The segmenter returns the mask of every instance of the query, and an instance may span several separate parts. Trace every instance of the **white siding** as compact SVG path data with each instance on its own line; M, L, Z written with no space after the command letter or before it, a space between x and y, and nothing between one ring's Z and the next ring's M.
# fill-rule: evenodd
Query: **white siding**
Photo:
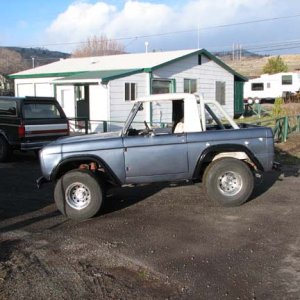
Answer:
M101 121L107 121L108 119L108 87L105 85L100 85L90 85L90 90L89 88L90 96L90 110L91 130L92 132L97 131L103 131L103 122L98 122Z
M62 107L65 113L68 118L75 118L75 103L74 86L72 85L59 85L57 86L56 87L56 96L58 101Z
M215 100L216 88L216 81L222 81L226 83L226 103L223 107L229 115L233 116L234 112L234 76L226 70L213 61L202 55L202 61L201 65L198 65L198 55L194 55L157 69L153 73L153 78L171 78L176 80L176 92L184 92L184 79L197 79L197 93L203 94L204 99Z
M19 96L33 96L35 95L34 88L34 84L26 83L20 83L16 85L16 95Z
M123 122L126 120L131 109L133 104L129 101L125 101L125 83L128 82L132 83L136 83L137 92L137 97L140 97L149 94L149 73L140 73L137 74L118 79L109 82L110 99L110 105L109 110L110 108L109 118L112 122L116 121L121 122L118 126L123 126ZM149 120L148 116L146 117L148 110L146 107L144 116L141 116L138 122L142 122L146 119Z
M21 96L19 97L28 96L38 96L53 97L54 93L53 80L54 80L58 79L56 78L50 77L52 78L37 78L19 79L15 79L15 88L16 96Z
M35 96L53 96L53 85L49 83L35 83Z

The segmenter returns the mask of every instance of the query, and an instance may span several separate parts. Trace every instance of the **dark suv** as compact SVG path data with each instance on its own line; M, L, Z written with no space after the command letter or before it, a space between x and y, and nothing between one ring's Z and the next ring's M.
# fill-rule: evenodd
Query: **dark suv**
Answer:
M61 107L55 98L43 97L0 97L0 162L7 161L14 150L20 150L24 151L31 150L38 150L48 143L62 136L65 136L69 134L69 130L68 121Z

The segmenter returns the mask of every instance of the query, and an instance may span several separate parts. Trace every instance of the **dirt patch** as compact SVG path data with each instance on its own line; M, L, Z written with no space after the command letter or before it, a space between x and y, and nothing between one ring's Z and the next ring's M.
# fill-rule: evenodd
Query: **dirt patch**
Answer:
M109 299L180 299L183 295L178 286L170 283L166 277L156 273L144 266L135 264L110 250L104 245L93 245L74 240L62 238L58 236L54 238L42 235L35 237L26 234L21 239L15 240L6 235L7 239L0 244L1 253L0 260L0 299ZM60 242L56 243L58 238Z
M287 141L284 143L278 143L275 145L276 151L276 158L280 163L288 165L300 165L300 133L289 134Z

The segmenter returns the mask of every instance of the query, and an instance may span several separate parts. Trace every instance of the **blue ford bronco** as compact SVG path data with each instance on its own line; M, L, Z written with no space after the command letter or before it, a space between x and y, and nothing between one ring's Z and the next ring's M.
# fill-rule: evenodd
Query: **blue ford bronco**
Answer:
M122 129L116 132L90 134L86 135L61 138L49 144L40 151L40 163L43 176L37 180L38 186L47 181L55 182L54 197L58 209L67 217L78 220L92 217L98 213L105 198L106 187L112 185L121 186L131 184L141 184L159 182L169 182L184 181L193 182L202 181L208 197L218 205L227 206L239 206L248 200L254 190L254 177L272 169L274 156L274 145L273 134L270 128L244 124L237 125L226 113L218 102L204 99L196 95L180 93L146 96L133 102L133 107Z

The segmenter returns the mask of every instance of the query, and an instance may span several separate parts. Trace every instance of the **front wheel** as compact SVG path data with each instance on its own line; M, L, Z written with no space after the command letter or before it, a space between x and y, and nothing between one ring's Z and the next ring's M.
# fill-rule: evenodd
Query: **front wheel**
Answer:
M54 195L55 202L57 207L60 212L71 219L77 220L81 220L90 218L97 214L98 210L99 211L103 201L103 190L99 182L94 174L88 171L82 170L78 170L74 171L71 171L67 173L58 180L55 186Z
M240 160L232 158L223 158L212 162L207 168L204 174L204 186L209 199L213 200L217 204L224 206L237 206L242 204L247 201L252 193L254 186L254 178L252 173L250 169L246 163Z

